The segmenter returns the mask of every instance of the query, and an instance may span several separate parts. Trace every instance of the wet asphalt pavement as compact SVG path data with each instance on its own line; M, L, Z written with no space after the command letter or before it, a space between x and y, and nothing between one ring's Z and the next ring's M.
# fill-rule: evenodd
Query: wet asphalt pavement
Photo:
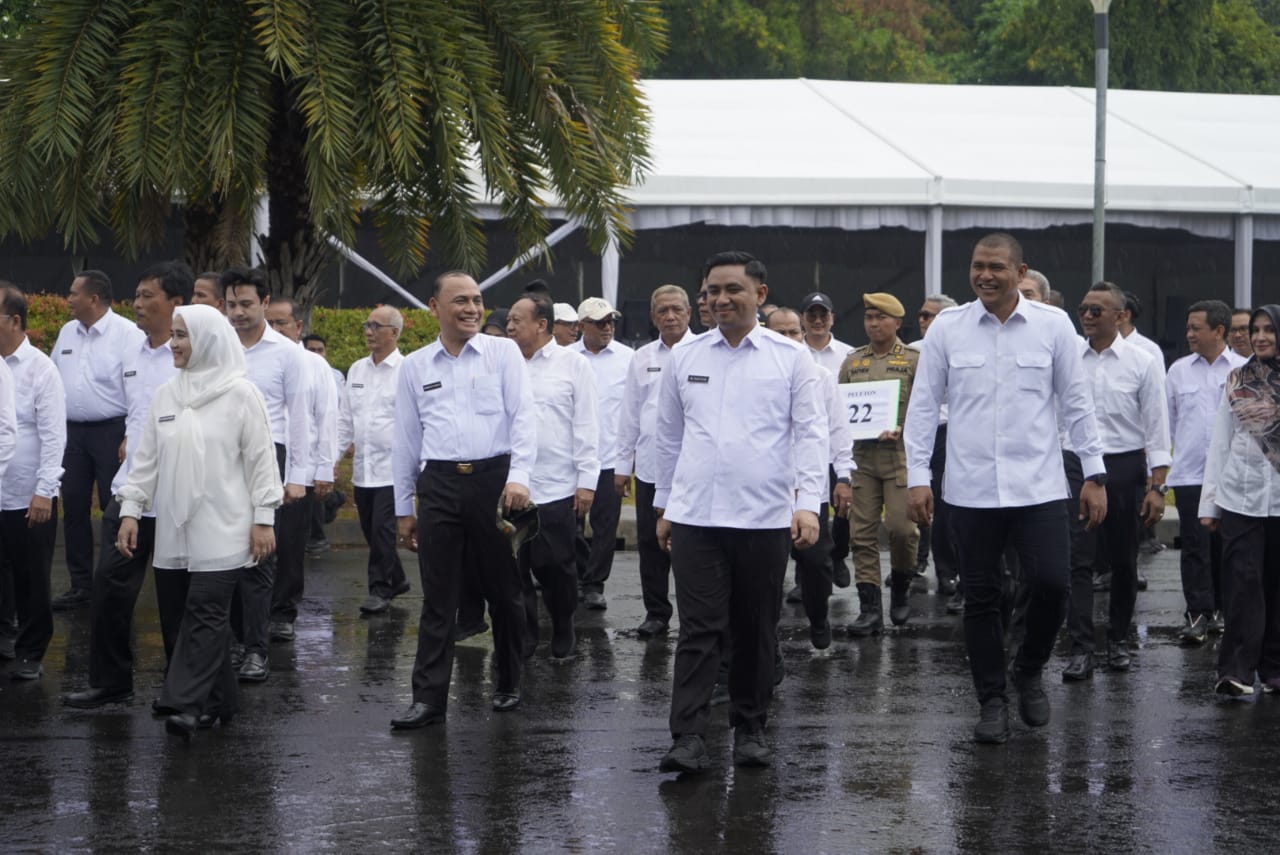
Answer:
M227 727L200 732L189 747L167 734L148 709L160 683L163 655L150 580L138 605L136 694L133 703L87 712L62 707L61 694L86 685L88 613L59 614L41 682L0 684L0 851L205 851L648 852L1103 851L1193 852L1276 849L1275 807L1280 801L1280 699L1218 701L1211 691L1216 644L1186 650L1175 643L1182 607L1175 550L1142 561L1152 589L1139 595L1134 670L1067 687L1058 680L1066 649L1060 647L1045 681L1054 710L1050 725L1034 732L1017 722L1006 746L975 746L969 739L977 711L959 625L933 593L912 596L913 621L876 639L853 642L840 630L857 611L851 590L838 591L831 606L837 641L824 653L813 652L800 606L785 606L781 630L787 674L773 705L768 735L778 755L772 769L735 769L725 706L714 709L708 743L714 766L699 778L681 779L655 771L670 742L666 724L675 636L645 643L633 633L642 618L636 553L618 553L605 612L578 612L578 657L553 666L544 642L525 674L523 708L507 715L491 712L490 635L460 644L447 724L394 734L387 723L407 705L420 599L418 584L385 615L361 619L356 608L365 594L363 552L335 550L308 562L307 593L295 643L272 646L270 682L241 688L241 714ZM1098 596L1099 632L1105 624L1105 602ZM55 568L55 593L65 580L60 563Z

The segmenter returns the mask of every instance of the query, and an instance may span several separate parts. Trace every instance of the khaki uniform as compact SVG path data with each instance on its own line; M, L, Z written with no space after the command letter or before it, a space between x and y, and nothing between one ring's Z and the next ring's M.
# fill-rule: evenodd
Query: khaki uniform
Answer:
M907 469L904 442L900 436L896 441L862 440L854 442L854 458L857 468L852 478L853 498L850 519L850 540L855 569L855 582L882 585L878 540L882 514L889 533L892 572L907 574L914 573L920 531L907 515ZM839 383L865 382L901 379L898 422L900 427L905 421L907 405L920 354L897 340L885 356L877 356L870 345L855 349L845 360L839 372Z

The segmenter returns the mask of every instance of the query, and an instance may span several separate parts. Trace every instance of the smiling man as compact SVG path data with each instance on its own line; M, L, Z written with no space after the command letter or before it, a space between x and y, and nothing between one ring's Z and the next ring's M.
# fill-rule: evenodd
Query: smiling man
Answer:
M761 328L756 315L768 292L765 265L746 252L724 252L711 257L704 267L703 281L717 328L675 347L661 382L656 439L655 508L659 543L671 552L681 626L675 659L670 721L673 745L659 765L666 772L698 772L708 764L704 740L718 667L732 637L732 661L729 674L730 724L734 729L734 763L751 766L769 765L773 755L763 739L773 682L777 624L781 608L783 579L791 545L804 550L818 539L818 512L825 494L828 453L827 412L810 357L801 345Z
M1002 743L1009 737L1002 619L1002 554L1010 544L1018 551L1030 591L1026 637L1014 661L1013 674L1022 720L1034 728L1048 723L1051 711L1040 677L1064 618L1069 584L1068 486L1058 440L1058 413L1091 481L1082 488L1078 514L1096 526L1106 514L1106 494L1097 480L1106 480L1096 423L1080 363L1080 340L1063 312L1023 299L1016 288L1025 271L1020 243L1009 234L993 233L980 240L972 252L969 282L978 300L935 317L923 344L905 427L910 511L917 524L930 525L934 511L930 464L942 404L948 404L947 461L943 486L951 512L965 597L964 624L966 648L982 714L974 731L975 742Z

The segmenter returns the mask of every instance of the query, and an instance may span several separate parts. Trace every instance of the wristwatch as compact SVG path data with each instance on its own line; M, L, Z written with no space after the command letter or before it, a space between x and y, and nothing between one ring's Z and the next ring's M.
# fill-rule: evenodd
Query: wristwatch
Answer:
M851 483L851 479L848 477L839 477L836 481L837 484L849 485Z
M1165 484L1159 484L1157 485L1153 484L1150 489L1150 491L1155 491L1162 497L1166 496L1170 489L1169 485Z
M1090 476L1084 479L1085 481L1094 483L1100 486L1107 486L1109 475L1106 472Z

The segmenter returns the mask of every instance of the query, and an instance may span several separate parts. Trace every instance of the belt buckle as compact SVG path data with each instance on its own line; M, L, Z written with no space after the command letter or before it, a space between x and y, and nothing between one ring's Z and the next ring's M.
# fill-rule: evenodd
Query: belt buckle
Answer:
M457 473L465 475L473 474L474 470L474 465L471 463L456 463L456 469Z

